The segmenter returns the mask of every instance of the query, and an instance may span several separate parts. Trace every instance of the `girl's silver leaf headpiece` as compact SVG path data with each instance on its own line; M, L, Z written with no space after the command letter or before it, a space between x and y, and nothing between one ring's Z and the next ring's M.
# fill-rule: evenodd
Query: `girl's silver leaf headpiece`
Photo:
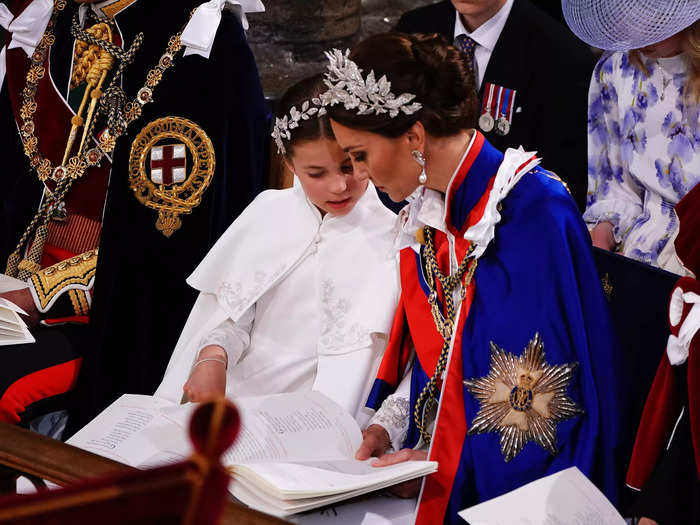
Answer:
M347 49L344 53L337 49L324 52L329 61L324 82L328 89L316 99L323 106L334 105L342 102L346 110L356 110L359 115L383 114L387 112L392 119L402 113L410 115L421 109L422 105L418 102L410 102L415 98L415 94L405 93L398 96L391 92L391 83L384 75L377 81L373 70L367 75L366 80L362 75L362 71L355 62L348 58L351 50Z
M312 106L308 100L302 104L300 112L294 105L290 110L289 115L286 115L282 118L276 118L274 127L271 134L277 146L278 153L283 155L287 153L283 140L287 141L291 140L291 131L299 126L300 121L307 120L313 116L323 116L326 112L325 108L321 107L319 103L315 102L319 99L314 99Z
M289 115L276 119L272 134L280 154L287 153L283 142L291 140L291 131L299 126L300 120L307 120L313 116L319 117L326 114L326 106L342 103L347 110L356 110L361 115L381 114L388 113L392 119L402 113L410 115L421 109L422 105L418 102L411 102L416 96L407 92L397 96L391 92L391 84L384 75L376 81L374 71L370 71L366 79L362 75L362 71L355 62L348 58L350 52L349 48L343 53L337 49L324 52L329 61L324 83L328 89L317 97L303 103L300 111L295 107L291 108Z

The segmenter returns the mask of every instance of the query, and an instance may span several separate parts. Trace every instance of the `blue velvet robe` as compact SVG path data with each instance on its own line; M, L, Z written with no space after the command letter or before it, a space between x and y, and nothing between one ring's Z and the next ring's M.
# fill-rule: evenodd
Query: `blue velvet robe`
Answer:
M593 259L589 234L570 195L557 177L537 166L524 176L501 202L501 220L496 226L495 237L480 258L454 333L454 347L442 396L430 457L440 462L439 472L428 477L422 491L417 523L436 523L441 512L445 523L461 523L457 511L505 493L544 476L575 465L615 503L618 484L615 453L620 441L619 407L621 395L621 370L607 307ZM487 376L491 367L491 342L518 357L537 332L544 342L545 360L548 365L578 364L566 393L585 413L556 424L557 451L554 455L531 441L509 462L504 461L497 432L470 435L466 434L481 405L461 381ZM419 437L412 417L417 396L433 373L443 340L436 331L427 300L428 290L421 267L421 255L409 246L401 252L402 297L387 352L368 405L376 408L399 382L402 368L415 348L411 386L411 423L404 447L414 447ZM480 218L495 175L504 156L479 135L463 164L466 175L453 180L447 198L446 226L455 236L457 260L461 261L468 245L462 234ZM448 273L447 237L439 230L435 235L435 251L443 273Z

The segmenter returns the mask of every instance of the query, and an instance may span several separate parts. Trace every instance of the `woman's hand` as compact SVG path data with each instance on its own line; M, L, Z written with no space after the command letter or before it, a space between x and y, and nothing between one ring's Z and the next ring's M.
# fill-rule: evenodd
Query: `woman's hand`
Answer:
M647 518L642 518L636 523L639 525L657 525L659 524L655 521L651 519Z
M226 368L227 356L225 350L221 347L217 345L210 345L201 350L199 354L198 361L205 359L213 359L201 362L194 367L188 380L182 388L190 401L195 402L203 402L213 398L225 396L226 386Z
M391 465L402 462L414 460L423 461L427 459L427 452L423 450L417 450L406 448L395 453L385 454L378 459L373 464L374 467L381 467ZM390 488L390 491L397 496L403 498L412 498L417 496L420 490L422 479L418 478L395 485Z
M20 314L21 317L29 327L34 327L39 323L40 317L29 288L25 288L25 289L10 291L0 294L0 298L3 298L11 302L23 310L28 314L27 316Z
M391 446L390 438L388 433L381 425L373 424L363 431L363 441L355 456L359 460L365 460L371 457L379 457L385 454L385 453Z
M616 244L613 232L614 227L612 223L606 221L598 223L590 232L592 240L593 246L610 251L614 248Z

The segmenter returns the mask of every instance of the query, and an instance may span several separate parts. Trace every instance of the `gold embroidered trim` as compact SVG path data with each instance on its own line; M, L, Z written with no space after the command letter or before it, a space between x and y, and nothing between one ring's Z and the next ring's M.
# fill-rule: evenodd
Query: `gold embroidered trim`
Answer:
M545 175L549 178L557 181L561 183L571 196L571 192L569 187L568 184L557 175L553 172L549 171L545 171Z
M53 299L63 291L67 286L76 285L88 286L95 275L97 262L98 250L96 249L71 258L44 269L31 276L31 281L42 310L46 309Z
M610 278L609 273L605 273L605 275L601 278L601 282L604 293L607 301L610 302L612 298L613 288Z
M71 289L68 293L75 315L81 316L82 315L89 315L89 305L87 301L86 294L85 290Z
M117 1L109 5L101 7L101 10L106 17L112 18L118 13L133 3L136 0L117 0Z
M215 167L215 154L212 142L204 131L195 123L184 118L170 116L155 120L144 127L132 143L129 164L129 180L130 186L139 202L150 208L159 211L155 227L169 238L182 224L179 214L189 214L200 204L202 196L213 178ZM192 160L192 167L183 181L164 184L155 180L147 163L155 146L184 145Z

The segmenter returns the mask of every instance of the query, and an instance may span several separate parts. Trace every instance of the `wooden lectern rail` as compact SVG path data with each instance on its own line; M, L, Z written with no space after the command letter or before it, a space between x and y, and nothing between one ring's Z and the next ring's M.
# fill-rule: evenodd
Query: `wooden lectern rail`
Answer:
M138 470L129 466L13 425L0 422L0 492L6 493L15 492L15 482L18 476L23 475L29 477L35 484L44 480L63 486L82 480ZM232 501L226 505L220 524L225 525L282 525L288 522L242 506Z

